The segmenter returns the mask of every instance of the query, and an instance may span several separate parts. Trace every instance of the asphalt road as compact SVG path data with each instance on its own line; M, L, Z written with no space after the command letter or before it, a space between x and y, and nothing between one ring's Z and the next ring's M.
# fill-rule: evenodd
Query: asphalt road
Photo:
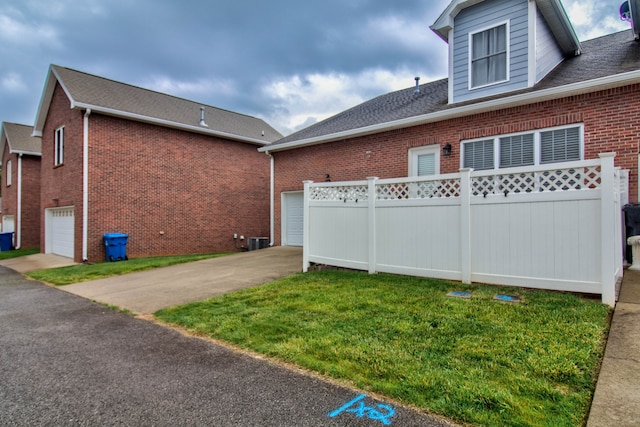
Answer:
M352 390L196 338L188 337L168 328L109 309L85 299L27 279L11 270L0 266L0 426L396 426L444 426L448 424L399 405L374 399Z

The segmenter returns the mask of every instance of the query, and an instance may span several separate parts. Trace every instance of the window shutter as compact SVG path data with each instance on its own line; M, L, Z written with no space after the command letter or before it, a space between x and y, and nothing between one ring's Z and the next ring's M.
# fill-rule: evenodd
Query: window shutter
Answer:
M534 134L526 134L500 138L500 167L503 168L534 165Z
M541 132L541 164L568 161L580 160L580 127L569 128L550 131Z
M475 170L485 170L494 168L494 140L483 140L481 141L477 141L469 142L464 144L464 152L463 167L468 168L472 168Z
M433 175L436 173L435 154L431 153L427 154L419 155L417 161L418 161L417 176Z

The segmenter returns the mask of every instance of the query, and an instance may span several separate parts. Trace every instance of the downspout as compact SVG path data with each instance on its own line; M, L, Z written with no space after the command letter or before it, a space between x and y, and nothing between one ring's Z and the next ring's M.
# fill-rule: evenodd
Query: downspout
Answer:
M84 114L83 127L83 201L82 234L82 261L84 262L88 261L87 252L88 230L88 153L89 131L89 116L91 113L91 109L87 109Z
M270 247L274 246L274 192L275 188L274 171L274 158L268 151L264 151L270 158L270 241L269 245Z
M15 229L15 249L21 249L21 210L22 176L22 158L23 154L21 152L18 156L17 184L17 220L16 218L17 223Z

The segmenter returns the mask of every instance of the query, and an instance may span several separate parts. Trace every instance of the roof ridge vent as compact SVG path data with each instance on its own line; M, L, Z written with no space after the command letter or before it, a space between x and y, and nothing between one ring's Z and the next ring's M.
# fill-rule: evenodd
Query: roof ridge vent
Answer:
M420 77L415 77L414 79L416 83L414 91L415 95L416 94L420 93L419 83Z
M204 117L205 109L204 107L200 107L200 119L199 124L202 126L208 127L208 126L205 122Z

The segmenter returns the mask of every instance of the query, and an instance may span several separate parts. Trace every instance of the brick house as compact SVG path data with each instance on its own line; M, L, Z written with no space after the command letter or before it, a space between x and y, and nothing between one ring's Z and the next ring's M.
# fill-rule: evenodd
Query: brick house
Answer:
M277 245L302 245L302 181L340 181L363 180L367 177L391 178L456 172L463 168L486 170L597 158L601 152L616 152L615 165L630 171L629 192L631 201L638 201L638 158L640 139L640 46L639 42L640 20L637 14L629 17L634 29L582 42L578 39L559 0L453 0L430 28L449 45L449 78L423 84L377 97L259 149L270 156L274 169L272 193L272 237ZM632 11L640 12L640 0L631 0Z
M40 247L40 180L41 142L40 138L32 136L33 127L24 125L4 122L0 130L0 152L2 152L2 232L15 232L13 244L16 249L31 249Z
M114 81L52 64L49 70L34 126L34 134L42 138L41 183L40 200L41 252L63 255L78 261L99 261L105 258L103 234L115 232L128 233L127 256L135 257L237 250L241 242L234 240L233 235L264 236L269 232L269 162L256 148L281 138L280 134L263 120Z

